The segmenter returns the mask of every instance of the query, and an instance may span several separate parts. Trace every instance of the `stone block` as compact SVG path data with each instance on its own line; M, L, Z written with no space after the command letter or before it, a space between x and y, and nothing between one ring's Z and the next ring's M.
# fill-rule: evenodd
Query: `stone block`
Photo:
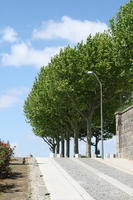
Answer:
M133 159L133 105L128 108L122 111L123 112L116 113L116 137L117 153L118 157L130 159Z

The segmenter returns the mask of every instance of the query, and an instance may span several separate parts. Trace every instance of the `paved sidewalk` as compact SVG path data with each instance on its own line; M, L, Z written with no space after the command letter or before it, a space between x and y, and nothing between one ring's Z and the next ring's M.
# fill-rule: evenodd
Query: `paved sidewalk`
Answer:
M95 158L95 160L97 160L101 162L106 164L107 165L111 166L115 168L130 174L133 175L133 160L129 160L120 158L108 158L104 159L98 158L100 159Z
M57 164L53 158L36 158L38 164L41 172L44 178L46 186L47 187L50 194L51 200L94 200L76 181L61 167Z
M43 175L44 180L49 193L50 193L51 200L117 200L133 200L133 172L132 174L133 168L132 161L122 160L124 159L118 159L110 161L103 160L97 159L82 159L70 158L72 159L64 158L36 158L38 164L42 175Z
M36 200L50 200L50 198L48 194L48 191L46 187L45 182L41 176L40 177L41 173L37 164L35 158L29 158L28 160L29 166L28 164L29 168L29 172L30 184L29 192L30 191L29 195L29 199ZM21 198L20 200L22 200Z
M129 179L125 179L128 174L123 174L121 171L121 175L123 176L123 182L120 181L116 179L118 177L115 177L114 170L115 168L110 169L108 166L104 166L104 171L102 171L103 169L99 168L102 163L98 161L95 161L95 164L93 159L71 159L56 158L55 160L78 182L95 200L133 200L133 187L127 185L132 183L130 179L128 184L128 180ZM83 160L86 161L88 163L84 163ZM109 174L107 174L107 173L109 169ZM133 177L132 175L132 179L133 181ZM127 180L126 184L125 180Z
M107 161L101 162L100 163L98 158L97 160L91 159L86 159L82 158L84 159L79 159L76 161L81 161L82 165L85 164L84 167L90 167L95 173L96 175L97 171L100 173L102 178L106 180L104 181L111 179L110 183L113 185L115 180L115 183L116 181L115 187L119 187L122 191L122 188L126 188L123 191L128 193L129 190L131 190L130 195L131 193L133 197L133 173L132 175L124 171L119 169L112 166L107 165L106 162ZM123 163L121 160L121 168L123 168ZM80 162L79 163L80 165Z

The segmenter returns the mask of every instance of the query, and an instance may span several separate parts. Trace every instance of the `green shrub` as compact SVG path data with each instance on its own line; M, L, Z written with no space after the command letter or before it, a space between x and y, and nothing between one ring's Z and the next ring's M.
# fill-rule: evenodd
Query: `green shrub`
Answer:
M10 172L10 168L9 166L11 157L13 154L13 150L10 146L9 143L6 143L2 141L0 141L0 178L4 178L8 177L8 176Z

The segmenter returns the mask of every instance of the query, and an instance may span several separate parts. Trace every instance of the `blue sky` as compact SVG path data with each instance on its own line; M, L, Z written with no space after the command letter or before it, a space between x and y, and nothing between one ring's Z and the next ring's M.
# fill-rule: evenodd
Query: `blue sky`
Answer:
M9 140L12 145L16 145L16 155L26 156L31 153L36 156L49 156L49 149L40 138L34 136L32 132L32 128L25 122L25 118L23 112L23 104L30 89L41 66L46 65L54 54L58 53L60 48L68 44L73 45L82 40L85 41L87 35L91 34L93 35L97 32L102 32L108 28L110 18L114 16L120 6L126 4L127 0L112 1L102 0L58 0L27 0L20 1L16 0L1 0L0 11L0 20L1 18L0 27L0 138L5 141ZM114 141L105 144L106 153L114 152ZM86 149L81 145L82 153Z

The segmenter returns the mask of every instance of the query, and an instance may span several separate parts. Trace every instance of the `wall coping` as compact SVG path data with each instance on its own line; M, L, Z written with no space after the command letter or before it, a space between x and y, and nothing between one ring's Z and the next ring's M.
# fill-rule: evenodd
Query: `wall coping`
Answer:
M130 106L122 111L119 111L114 114L116 115L121 115L126 112L132 109L133 109L133 105Z

